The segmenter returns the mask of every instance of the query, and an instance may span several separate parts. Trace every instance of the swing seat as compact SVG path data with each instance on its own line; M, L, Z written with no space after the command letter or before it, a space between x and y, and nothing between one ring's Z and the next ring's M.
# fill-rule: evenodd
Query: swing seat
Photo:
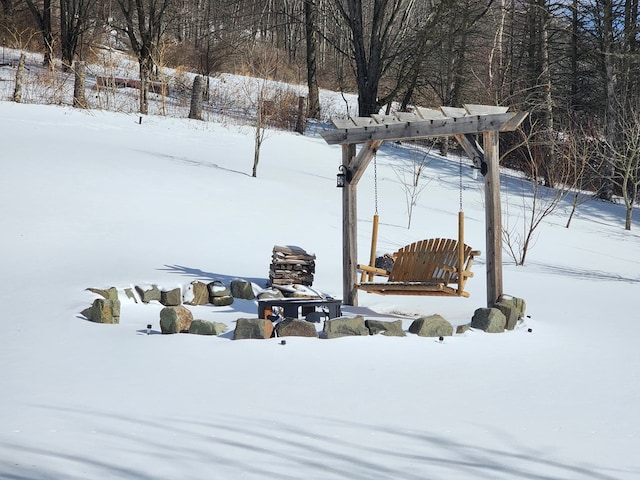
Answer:
M368 279L356 285L358 289L371 293L386 295L461 296L469 298L469 293L464 290L467 279L473 276L471 268L475 256L479 256L481 252L463 244L463 248L459 249L459 241L452 239L435 238L418 241L404 247L393 254L394 264L390 271L366 265L358 265L358 267ZM387 281L380 282L372 281L374 276L387 277Z

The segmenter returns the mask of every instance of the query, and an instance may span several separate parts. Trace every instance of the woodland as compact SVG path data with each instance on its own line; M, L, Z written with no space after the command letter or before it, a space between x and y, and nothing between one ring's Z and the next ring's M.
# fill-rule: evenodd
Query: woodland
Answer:
M141 85L140 113L146 113L146 84L155 81L160 68L169 67L195 73L207 78L226 72L306 85L306 117L321 118L318 89L358 93L358 111L349 114L366 117L379 112L410 111L415 106L460 106L468 103L509 106L512 110L530 112L527 121L517 131L505 135L500 158L503 165L520 169L537 184L595 195L605 201L623 201L627 209L626 228L631 229L633 209L640 192L640 44L638 0L142 0L0 0L0 43L9 48L42 52L45 66L52 70L72 71L79 62L91 62L100 49L113 49L130 54L138 62ZM450 147L443 139L438 147L445 152Z

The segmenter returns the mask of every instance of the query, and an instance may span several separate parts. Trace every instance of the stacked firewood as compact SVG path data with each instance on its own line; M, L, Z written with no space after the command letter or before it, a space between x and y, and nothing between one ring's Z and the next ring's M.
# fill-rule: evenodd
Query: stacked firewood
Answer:
M275 245L273 249L272 260L269 273L269 278L271 286L296 284L310 286L313 284L313 277L315 270L315 255L308 253L301 248L292 246L279 246Z

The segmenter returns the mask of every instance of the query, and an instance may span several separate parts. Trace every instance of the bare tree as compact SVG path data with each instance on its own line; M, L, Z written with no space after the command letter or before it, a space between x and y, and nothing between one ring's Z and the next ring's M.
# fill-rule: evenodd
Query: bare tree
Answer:
M633 217L633 209L638 200L640 192L640 124L640 110L635 109L620 117L619 143L613 144L607 144L606 152L613 155L607 160L613 167L614 172L611 179L614 185L621 195L626 208L625 225L625 230L631 230Z
M373 0L368 2L360 0L335 0L339 19L348 27L350 42L349 56L353 61L358 93L358 107L360 116L368 116L377 112L385 101L378 98L381 79L397 58L404 58L406 43L403 39L411 32L409 26L413 17L415 1L411 0Z
M51 16L52 12L51 0L43 0L42 5L42 9L32 0L24 0L36 23L43 39L44 49L44 55L43 64L53 70L53 62L54 56L53 52L54 46L54 39Z
M425 170L429 163L429 159L430 147L425 151L415 143L411 152L411 161L399 165L393 168L394 172L399 180L405 195L405 201L408 220L407 226L408 230L411 226L413 209L416 204L421 193L430 182L421 182Z
M152 78L154 69L154 57L158 54L157 50L166 27L166 17L174 0L116 0L123 17L123 25L119 28L125 32L130 41L131 47L138 60L141 86L140 87L140 113L148 113L148 101L149 83Z
M82 34L85 32L90 25L90 20L89 16L97 0L60 0L60 38L63 68L67 70L73 65L73 61L78 48L78 44Z
M526 129L522 128L517 130L521 140L518 150L529 166L530 179L514 179L513 183L518 184L521 203L518 207L511 204L507 201L503 221L502 239L507 253L517 265L524 265L529 251L533 247L538 229L544 219L551 215L566 197L571 189L569 178L570 169L564 168L561 177L556 167L556 173L557 185L561 188L550 188L542 185L538 180L541 174L539 162L535 158L532 136L529 132L536 129L531 127Z

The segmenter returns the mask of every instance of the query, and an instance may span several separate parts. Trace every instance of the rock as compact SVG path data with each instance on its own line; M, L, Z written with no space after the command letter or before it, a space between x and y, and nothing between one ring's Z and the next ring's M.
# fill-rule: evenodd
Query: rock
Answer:
M157 285L153 285L150 287L145 288L137 286L135 288L140 298L143 303L148 303L154 300L160 302L161 298L161 293Z
M116 299L114 300L110 300L102 298L95 299L91 307L87 309L83 310L82 314L88 319L95 323L112 324L118 324L120 316L120 301Z
M278 337L292 336L307 337L313 337L317 338L318 334L315 326L307 321L298 319L285 319L277 324L275 328Z
M176 306L181 305L182 301L182 293L179 287L171 290L165 291L166 290L161 291L161 298L160 302L166 306Z
M183 300L184 304L189 305L204 305L210 303L210 297L208 288L207 284L198 281L194 281L189 284L186 288L185 292L183 296Z
M365 324L369 331L371 335L375 335L380 334L387 336L395 336L402 337L407 336L403 329L401 320L391 321L367 320L366 319Z
M223 323L219 322L214 322L197 319L192 321L189 330L189 334L206 335L211 335L216 336L225 333L228 329L227 325Z
M251 283L244 280L233 280L230 285L231 295L235 298L249 300L255 299L255 295L253 291L253 287Z
M212 299L216 297L224 297L232 295L229 288L225 286L223 282L219 280L215 280L207 285L209 295L209 299L210 303L213 303Z
M479 308L474 313L471 323L471 327L482 330L488 333L501 333L504 331L506 324L506 317L498 308Z
M256 296L260 300L273 299L284 298L282 291L276 288L271 288L262 291Z
M90 288L85 289L101 296L105 299L110 300L118 300L118 295L117 290L115 287L111 287L107 289L100 289L88 287Z
M230 296L226 296L212 297L211 299L211 303L216 306L226 306L231 305L234 301L234 297Z
M428 316L421 317L413 321L409 328L409 332L416 334L423 337L436 337L453 336L453 325L440 315L436 314Z
M456 334L463 334L470 330L470 329L469 325L458 325L456 329Z
M329 339L347 336L369 336L369 331L365 325L363 316L357 316L355 317L340 317L325 321L323 331L323 336L325 339Z
M274 328L272 323L270 320L254 318L249 319L245 318L237 319L233 340L248 339L264 339L271 338Z
M161 332L164 334L171 334L175 333L188 332L191 324L193 320L193 316L190 310L183 306L167 306L160 311L160 322Z
M500 298L498 303L508 305L513 307L516 311L517 319L524 318L526 313L526 303L524 299L516 297L512 297L507 295L502 295Z
M134 303L138 303L138 300L132 288L126 288L125 287L124 292L127 298L132 299L133 299Z
M515 327L519 318L518 315L519 310L513 303L504 301L506 302L498 302L494 307L501 311L504 315L506 320L505 328L508 330L513 330Z

